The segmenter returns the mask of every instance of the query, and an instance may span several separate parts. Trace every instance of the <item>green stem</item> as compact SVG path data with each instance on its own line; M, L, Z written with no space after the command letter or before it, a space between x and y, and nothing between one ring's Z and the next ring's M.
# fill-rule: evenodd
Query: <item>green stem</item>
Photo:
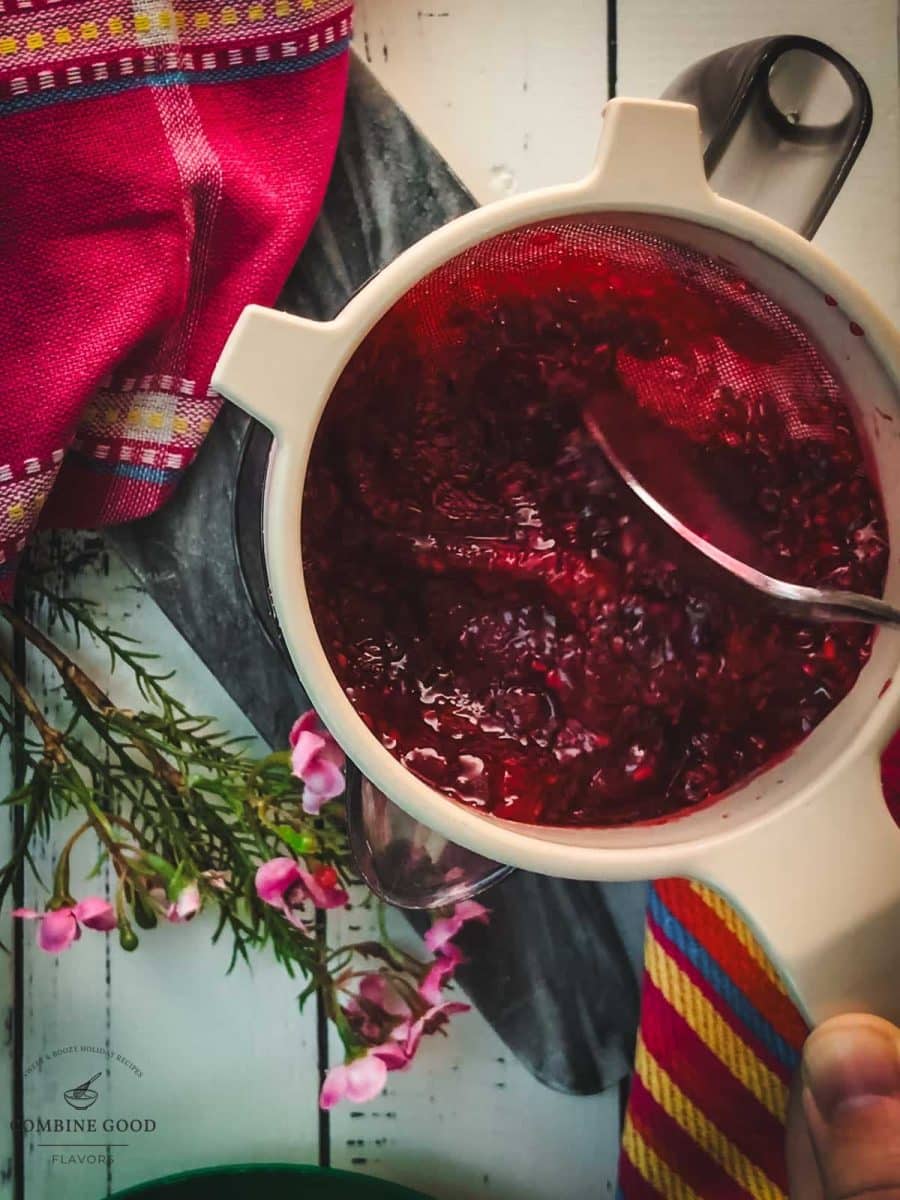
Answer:
M43 741L45 757L61 766L65 760L59 731L52 727L38 707L25 684L19 677L12 664L4 656L0 655L0 673L7 682L29 720Z
M0 876L0 899L28 856L28 842L50 815L79 811L84 819L62 848L54 879L54 896L67 900L72 847L91 828L116 871L115 907L120 939L126 950L138 945L132 922L140 896L160 878L142 854L153 854L193 878L215 870L228 880L222 891L204 887L205 902L218 908L214 940L227 930L233 939L232 965L267 944L288 974L301 973L322 996L326 1012L351 1059L366 1051L341 1008L335 974L343 974L342 984L379 969L416 1014L423 1009L416 987L429 967L391 942L383 910L378 913L379 940L329 949L320 939L305 937L255 895L254 876L260 861L284 852L277 824L317 838L309 866L332 865L343 880L351 876L352 864L346 830L337 805L314 822L303 816L287 750L277 750L254 761L244 744L221 735L207 718L193 716L166 688L166 679L130 639L104 628L84 602L44 594L68 628L105 646L114 668L127 667L151 711L134 712L116 706L105 691L44 632L7 607L0 610L58 674L73 712L63 732L54 730L33 700L27 710L30 789L18 802L29 804L26 832ZM23 684L0 669L18 699Z
M31 782L31 797L25 822L20 836L13 848L12 854L0 877L0 911L7 893L20 873L27 856L30 840L49 806L50 792L49 782L50 768L45 762L41 762L35 769Z
M81 824L67 840L60 853L54 873L53 880L53 895L48 905L50 909L73 906L75 901L70 892L70 857L72 849L77 841L92 825L89 820Z

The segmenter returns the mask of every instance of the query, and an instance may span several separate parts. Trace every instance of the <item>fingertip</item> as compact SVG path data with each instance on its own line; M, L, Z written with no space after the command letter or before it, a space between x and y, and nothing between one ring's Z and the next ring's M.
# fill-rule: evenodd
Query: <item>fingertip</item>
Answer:
M786 1159L790 1185L788 1194L792 1200L824 1200L824 1186L815 1153L803 1104L804 1090L799 1076L791 1092L786 1133Z
M847 1014L829 1020L812 1032L803 1049L802 1078L824 1121L832 1121L843 1104L860 1104L871 1098L900 1097L900 1031L889 1022L867 1014Z

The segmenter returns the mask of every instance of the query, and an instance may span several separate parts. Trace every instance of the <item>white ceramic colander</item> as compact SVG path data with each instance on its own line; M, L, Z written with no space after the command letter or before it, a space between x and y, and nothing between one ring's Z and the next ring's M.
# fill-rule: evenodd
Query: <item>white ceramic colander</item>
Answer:
M304 584L300 540L305 469L320 416L346 363L374 324L413 284L462 251L507 230L566 216L603 213L603 221L665 236L708 255L724 258L796 318L829 354L855 399L881 483L892 547L900 545L900 335L862 290L807 241L764 216L714 195L705 179L696 110L687 104L617 99L607 106L597 164L582 182L506 200L463 216L411 248L362 289L335 320L319 324L253 306L244 311L223 352L213 378L214 387L268 426L276 436L263 514L267 567L276 611L297 670L317 710L364 775L411 815L453 841L494 860L549 874L581 879L616 880L684 876L705 880L734 900L761 934L812 1021L851 1008L900 1017L900 834L882 802L879 754L900 721L900 684L890 686L900 660L900 636L880 629L869 661L850 693L792 754L711 805L660 823L605 829L554 828L506 822L449 800L407 771L366 728L332 672L316 632ZM884 596L900 603L900 563L892 553ZM865 332L854 337L851 320Z

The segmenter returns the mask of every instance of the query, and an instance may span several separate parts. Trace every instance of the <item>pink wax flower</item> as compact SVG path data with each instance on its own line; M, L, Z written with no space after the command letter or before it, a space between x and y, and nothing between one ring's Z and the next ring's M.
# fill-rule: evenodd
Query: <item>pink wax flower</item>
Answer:
M489 910L474 900L467 900L457 904L452 915L435 921L424 936L425 944L432 953L440 953L467 922L475 920L485 924L489 918Z
M24 908L14 910L12 915L17 918L38 920L37 941L41 949L48 953L58 954L65 950L80 937L82 925L95 930L107 932L115 928L117 923L114 908L101 897L89 896L75 905L45 912Z
M202 903L199 887L196 882L191 882L183 887L174 901L170 901L165 890L161 888L154 888L150 890L150 896L165 919L173 923L184 923L191 920L200 910Z
M463 954L455 944L449 942L443 945L438 955L418 988L419 995L430 1005L434 1006L440 1004L442 999L442 990L454 973L457 967L463 960Z
M345 755L329 732L322 724L315 710L310 709L299 717L292 727L289 737L292 773L304 782L302 805L304 811L316 816L325 802L338 796L344 791L345 783L343 771L346 761Z
M386 1063L378 1054L376 1048L372 1048L361 1057L332 1068L328 1071L323 1082L320 1094L320 1108L327 1110L333 1108L338 1102L345 1099L357 1103L363 1103L376 1097L385 1087L388 1068Z
M357 989L357 997L350 1000L347 1011L359 1010L365 1008L377 1010L389 1018L403 1020L411 1017L411 1009L388 978L378 972L362 976Z
M404 1040L413 1015L412 1010L388 978L379 973L371 973L363 976L358 983L356 995L350 996L344 1008L344 1012L356 1035L366 1042L376 1045L385 1042L389 1039Z
M440 984L449 978L462 956L455 946L447 945L447 953L435 963L418 990L418 995L427 1007L416 1006L417 1015L389 977L382 973L369 973L361 978L355 996L350 997L343 1011L356 1037L370 1044L363 1055L328 1071L320 1096L320 1106L329 1109L344 1098L361 1104L379 1094L385 1085L389 1072L407 1070L413 1061L424 1036L439 1031L453 1015L469 1011L469 1004L444 1001L440 993Z
M308 902L321 909L331 909L345 906L349 900L347 892L339 886L336 872L330 867L323 867L311 874L296 860L286 857L277 857L263 864L257 869L255 880L257 894L263 902L282 911L289 921L304 932L308 932L304 921L294 913Z
M232 874L230 870L221 870L212 869L201 872L201 876L214 891L224 892L228 891L232 880Z
M330 1069L327 1073L320 1094L320 1108L330 1109L343 1099L361 1103L371 1100L381 1092L386 1084L388 1072L408 1070L418 1050L423 1036L435 1032L445 1024L450 1016L471 1010L467 1003L447 1002L429 1009L414 1022L408 1018L400 1022L386 1042L369 1047L363 1056Z
M411 1024L406 1032L406 1039L403 1045L403 1051L406 1057L407 1065L411 1063L418 1049L423 1036L437 1032L446 1024L451 1016L470 1011L470 1006L464 1003L449 1001L429 1008L424 1014Z

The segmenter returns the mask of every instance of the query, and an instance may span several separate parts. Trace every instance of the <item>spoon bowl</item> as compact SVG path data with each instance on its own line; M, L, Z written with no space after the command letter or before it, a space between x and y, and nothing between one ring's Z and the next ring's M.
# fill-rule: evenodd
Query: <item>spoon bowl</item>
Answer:
M647 411L621 386L594 392L584 410L585 426L612 468L639 500L690 546L742 584L760 592L792 616L820 621L848 620L900 628L900 609L878 598L856 592L799 585L772 575L772 559L764 546L730 508L725 498L707 483L698 468L695 448L688 436L670 428Z
M479 894L508 876L512 868L466 849L412 818L371 782L358 776L347 790L348 831L356 865L367 885L383 901L404 909L429 910L450 906Z

